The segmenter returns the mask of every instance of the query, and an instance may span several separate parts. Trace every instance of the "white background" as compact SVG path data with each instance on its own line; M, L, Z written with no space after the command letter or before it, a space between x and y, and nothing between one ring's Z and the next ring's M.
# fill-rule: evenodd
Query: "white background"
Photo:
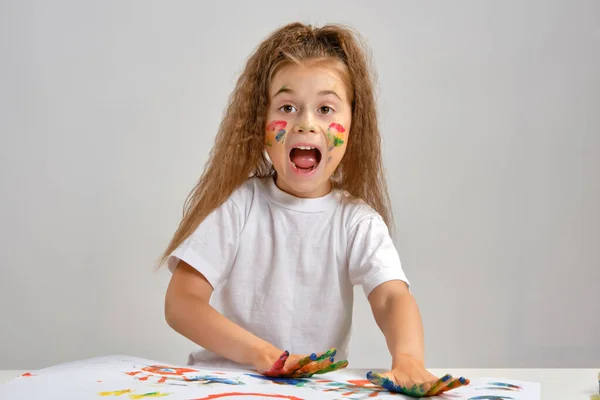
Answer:
M16 1L1 0L0 9L0 369L35 368L90 356L122 353L182 364L193 346L164 323L163 302L169 273L152 269L179 222L183 202L202 171L228 97L249 53L275 28L295 20L316 24L339 22L356 27L369 42L378 74L379 106L389 184L397 226L395 240L424 317L428 367L598 367L600 363L600 249L600 1L302 1ZM351 367L388 367L390 358L361 290L357 290L356 319L350 359Z

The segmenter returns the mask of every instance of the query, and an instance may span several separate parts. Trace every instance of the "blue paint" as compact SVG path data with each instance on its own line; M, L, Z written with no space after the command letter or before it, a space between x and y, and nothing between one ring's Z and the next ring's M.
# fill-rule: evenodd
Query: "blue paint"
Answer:
M285 137L286 131L283 129L281 129L277 134L275 138L277 140L275 141L280 141Z
M241 382L236 381L229 379L206 375L208 376L202 376L184 377L184 380L189 382L204 381L208 381L204 383L218 383L232 385L243 385L243 383Z
M270 377L258 374L244 374L246 375L258 379L270 381L274 383L289 385L296 386L301 386L307 383L312 381L308 379L298 378L273 377Z

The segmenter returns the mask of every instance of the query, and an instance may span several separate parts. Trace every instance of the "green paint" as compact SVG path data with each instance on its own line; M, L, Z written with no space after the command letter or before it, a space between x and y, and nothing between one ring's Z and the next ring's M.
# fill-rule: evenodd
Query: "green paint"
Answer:
M330 143L330 147L329 150L333 150L334 147L336 147L340 146L344 144L344 140L341 138L333 135L332 133L328 132L327 135L328 139Z
M337 352L338 351L334 348L331 349L324 353L315 360L317 362L323 361L331 357L335 356L335 355Z

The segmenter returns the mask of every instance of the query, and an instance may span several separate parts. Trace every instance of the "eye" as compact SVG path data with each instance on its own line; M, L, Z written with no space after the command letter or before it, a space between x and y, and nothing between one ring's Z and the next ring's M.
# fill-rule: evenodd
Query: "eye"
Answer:
M295 109L296 108L290 105L285 105L281 107L278 109L286 113L290 113L294 111Z
M327 106L323 106L319 108L319 112L323 113L324 114L329 114L333 112L334 111L331 107Z

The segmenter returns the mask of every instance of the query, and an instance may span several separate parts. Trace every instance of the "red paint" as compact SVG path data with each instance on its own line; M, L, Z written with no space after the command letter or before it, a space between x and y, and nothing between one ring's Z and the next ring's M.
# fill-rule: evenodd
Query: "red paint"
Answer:
M158 380L158 383L164 383L166 381L167 377L164 376L162 377Z
M140 377L139 379L140 381L144 381L148 380L149 377L147 376L143 376L145 377Z
M126 372L127 375L134 376L142 372L140 371L133 371L131 372Z
M372 384L369 380L365 380L361 379L362 380L348 380L347 382L357 386L377 388L379 386Z
M304 400L298 397L292 396L273 394L255 393L251 393L233 392L231 393L213 394L206 397L194 399L191 400L209 400L222 398L226 397L247 396L266 397L282 399L297 400Z
M30 377L35 376L29 372L23 374L20 376L25 377Z
M284 128L287 126L287 122L282 120L277 120L270 122L267 126L267 130L272 131L279 131L279 130Z
M335 129L339 132L341 133L345 132L345 128L340 124L336 123L331 123L329 127L329 129Z

